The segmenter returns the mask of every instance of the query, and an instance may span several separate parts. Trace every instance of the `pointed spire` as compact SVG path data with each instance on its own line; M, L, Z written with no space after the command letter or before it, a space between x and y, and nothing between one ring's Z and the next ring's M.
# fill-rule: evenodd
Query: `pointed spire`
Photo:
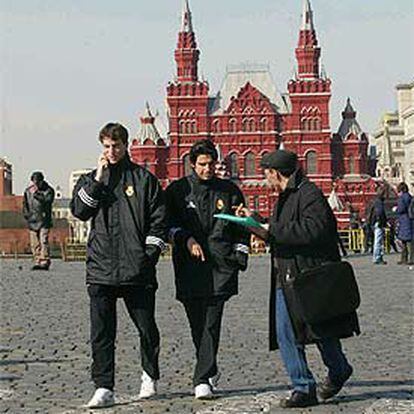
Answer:
M182 19L182 23L181 32L192 33L193 31L192 20L191 13L189 5L188 0L184 0L183 10Z
M148 140L152 141L156 146L161 138L161 137L157 128L154 123L155 119L150 108L148 101L147 100L143 114L140 118L141 122L141 127L138 134L137 138L140 143L143 144Z
M146 101L144 112L142 116L142 118L153 118L153 116L151 112L150 106L148 101Z
M347 118L354 119L356 116L356 112L353 107L351 103L350 97L348 97L347 100L346 106L343 112L342 111L342 116L344 119Z
M308 0L303 0L302 22L301 30L308 30L312 31L314 30L313 19L313 12L311 8L310 1Z

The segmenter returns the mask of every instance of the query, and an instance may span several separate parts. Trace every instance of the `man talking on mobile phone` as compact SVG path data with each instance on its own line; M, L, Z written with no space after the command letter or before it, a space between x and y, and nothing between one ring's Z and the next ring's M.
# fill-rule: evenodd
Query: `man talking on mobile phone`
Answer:
M163 193L158 181L150 172L131 162L127 152L128 140L128 132L125 127L117 123L109 123L98 133L103 150L98 160L97 168L88 174L81 176L74 188L71 209L74 216L84 221L91 219L92 223L87 246L86 281L90 304L92 359L92 378L96 387L94 395L87 405L91 408L114 406L115 347L116 327L116 303L118 298L123 298L128 312L140 335L141 361L143 370L140 394L140 398L148 398L155 395L159 371L158 359L159 355L159 332L154 318L155 296L157 285L155 266L163 249L166 230Z

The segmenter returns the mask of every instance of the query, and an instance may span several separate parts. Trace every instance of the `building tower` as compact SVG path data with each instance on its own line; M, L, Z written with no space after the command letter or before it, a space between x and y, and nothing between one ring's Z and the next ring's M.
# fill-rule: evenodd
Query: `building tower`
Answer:
M208 137L208 99L209 87L207 82L198 80L198 63L200 52L197 46L195 34L193 28L192 17L188 0L184 0L181 28L179 33L177 46L174 54L176 65L176 78L167 85L167 99L169 124L170 146L168 169L168 180L174 180L189 172L189 151L193 141Z
M131 159L136 163L144 167L157 176L161 181L166 179L167 173L166 163L168 155L168 148L165 139L162 138L155 124L156 115L153 115L148 102L147 101L144 112L140 118L141 124L140 129L136 137L132 142L130 148Z
M12 165L8 163L5 159L0 158L0 196L11 196L12 194Z
M325 194L330 194L333 175L332 143L329 116L329 103L331 95L331 81L326 77L325 72L321 73L319 64L321 51L317 39L313 19L313 14L309 0L303 0L302 22L299 34L299 40L295 51L297 62L297 72L296 77L288 82L288 89L292 112L285 117L285 125L283 134L284 148L297 153L300 161L309 178L322 188Z

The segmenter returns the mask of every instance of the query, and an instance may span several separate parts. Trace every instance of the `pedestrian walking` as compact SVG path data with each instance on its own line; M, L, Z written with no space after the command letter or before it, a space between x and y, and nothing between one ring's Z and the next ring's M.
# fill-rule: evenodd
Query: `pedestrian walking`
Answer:
M166 190L166 200L169 218L170 236L173 246L173 261L175 274L176 298L183 304L189 323L197 358L193 379L195 399L207 399L212 397L220 375L217 364L217 356L219 345L221 325L225 303L234 295L238 294L238 272L246 270L249 250L249 235L247 231L234 224L214 218L214 214L219 213L233 214L235 206L244 205L243 195L237 186L229 180L220 179L215 176L215 164L217 160L217 152L212 141L202 140L193 144L190 151L191 174L172 183Z
M34 263L32 270L49 270L51 262L50 256L49 233L53 225L52 220L52 207L55 194L54 190L45 180L42 172L37 171L32 173L30 185L25 189L23 200L23 216L27 222L30 234L30 242Z
M316 381L308 366L305 351L305 344L315 343L328 370L328 374L318 388L319 399L326 400L337 394L354 371L342 349L340 338L350 337L360 332L357 316L354 311L316 323L307 323L299 306L295 280L302 272L319 266L324 263L336 263L340 262L336 219L321 190L308 180L298 166L296 154L288 151L278 150L263 157L261 163L269 186L280 194L270 221L269 229L251 229L258 235L270 243L271 254L270 327L270 350L279 349L287 372L292 382L293 391L289 398L281 400L280 405L285 408L306 407L318 404ZM238 216L251 216L252 212L245 208L241 208L236 211Z
M385 210L385 206L384 202L385 198L385 193L383 188L379 188L377 191L377 195L370 209L369 214L368 221L370 225L373 230L374 235L373 242L373 263L377 265L380 264L387 264L384 258L384 244L385 228L387 224L387 218Z
M163 249L166 232L166 216L163 193L157 179L145 169L131 162L127 153L128 133L125 127L117 123L109 123L98 133L103 150L98 160L97 168L88 174L81 176L74 188L71 209L74 216L84 221L91 220L91 228L87 245L86 280L90 303L91 344L92 348L92 378L96 387L95 393L87 405L90 408L106 407L114 405L115 364L116 310L117 299L122 297L130 316L139 333L142 369L141 386L139 398L148 398L156 395L159 376L159 333L154 316L156 290L158 286L156 276L156 264Z
M401 256L398 264L405 265L403 264L414 265L414 218L409 217L410 208L413 198L409 192L408 186L405 182L401 182L397 188L399 195L396 211L398 218L398 228L397 237L400 241L402 245Z

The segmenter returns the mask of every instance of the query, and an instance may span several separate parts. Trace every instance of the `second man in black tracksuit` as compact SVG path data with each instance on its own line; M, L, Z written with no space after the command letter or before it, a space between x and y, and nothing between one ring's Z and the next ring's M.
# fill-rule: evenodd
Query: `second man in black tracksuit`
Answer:
M237 186L230 181L216 178L214 172L217 159L217 152L212 141L203 140L195 143L190 150L190 162L193 170L190 175L172 183L166 190L166 200L170 230L170 238L173 243L173 258L177 299L183 303L190 325L192 337L196 350L197 361L193 379L196 398L212 398L215 382L219 375L216 358L218 349L222 317L225 302L232 296L238 294L238 272L247 268L249 236L242 227L213 217L217 213L231 214L237 206L244 203L243 195Z

